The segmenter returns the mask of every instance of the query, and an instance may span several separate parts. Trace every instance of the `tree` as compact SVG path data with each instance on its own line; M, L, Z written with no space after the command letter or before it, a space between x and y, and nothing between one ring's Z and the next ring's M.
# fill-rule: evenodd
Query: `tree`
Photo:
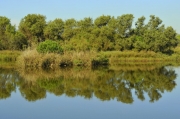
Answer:
M99 27L106 26L107 25L111 18L111 16L107 15L108 16L103 15L95 19L94 23L97 27L101 28Z
M151 30L158 29L159 28L161 23L162 23L162 21L159 17L155 17L155 15L150 15L150 19L147 25L149 27L147 28Z
M135 35L139 36L143 35L146 29L144 21L145 21L145 17L143 16L139 18L138 19L138 20L135 24L136 27L134 31L135 33Z
M76 34L77 26L77 21L74 19L69 19L65 21L64 27L64 31L62 35L63 39L65 40L69 40Z
M25 50L23 49L27 48L28 43L25 36L24 37L24 33L23 35L22 33L18 31L18 33L17 31L14 37L14 40L12 42L12 48L16 50Z
M54 21L50 21L47 25L44 31L45 38L47 39L58 40L62 39L62 34L64 30L64 23L62 19L55 19Z
M33 42L38 43L36 42L40 42L44 40L44 29L46 25L46 20L45 22L46 17L42 15L38 14L29 14L23 18L20 22L19 27L19 31L23 33L26 37L26 38L28 41L29 45L32 45Z
M88 17L90 18L84 18L84 19L77 22L78 27L80 30L80 32L85 31L86 32L90 32L91 31L93 26L93 22L92 18Z
M164 34L165 38L163 39L164 43L163 51L161 52L167 53L171 53L172 52L172 48L176 47L178 44L178 39L176 37L176 31L171 27L167 27L164 32Z
M0 16L0 47L1 45L0 50L7 49L12 49L12 44L11 46L12 42L12 41L16 32L15 26L12 26L10 22L10 21L11 20L6 17L4 17Z
M10 19L9 19L6 17L0 16L0 34L1 38L3 34L4 35L8 25L10 25Z
M118 27L117 32L119 34L121 38L128 37L130 34L131 36L132 27L131 29L132 25L133 19L134 18L132 14L124 14L126 15L118 16L117 19L117 29Z

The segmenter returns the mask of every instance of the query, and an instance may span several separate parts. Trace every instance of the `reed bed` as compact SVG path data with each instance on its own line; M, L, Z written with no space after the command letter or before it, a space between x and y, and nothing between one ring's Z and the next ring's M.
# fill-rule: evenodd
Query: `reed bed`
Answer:
M71 51L62 53L64 54L48 53L39 53L35 50L26 50L28 51L24 51L18 59L18 66L25 68L29 67L34 68L45 68L43 69L50 68L69 67L77 66L84 67L89 67L103 65L108 65L112 66L124 64L159 64L157 63L164 64L180 64L180 55L178 54L174 54L170 56L165 54L157 53L150 51L147 52L145 51L138 52L134 51L122 51L124 52L117 51L97 52L90 51L86 52L79 52Z
M37 68L45 68L43 69L50 68L65 67L78 66L82 66L91 67L92 64L92 60L95 59L95 58L97 54L94 52L65 52L64 54L48 53L43 53L45 54L39 53L35 50L26 50L28 51L24 51L20 57L19 57L17 62L19 67L28 68L26 67Z

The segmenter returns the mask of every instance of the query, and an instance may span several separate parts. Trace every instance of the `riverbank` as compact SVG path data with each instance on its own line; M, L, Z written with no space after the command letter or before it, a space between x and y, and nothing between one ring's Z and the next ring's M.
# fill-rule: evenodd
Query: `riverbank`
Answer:
M18 65L19 66L25 68L29 67L34 68L48 68L67 67L71 67L75 66L82 67L87 67L104 66L110 65L110 66L126 64L155 64L160 63L166 65L176 65L180 64L180 55L176 54L170 55L166 55L161 53L157 53L150 51L147 52L143 51L139 52L135 51L124 51L122 52L118 51L98 52L88 51L90 52L64 52L64 54L46 53L45 54L39 53L35 50L29 50L22 52L17 61Z
M22 51L17 51L3 50L5 51L0 51L0 67L3 68L12 68L16 67L16 62L18 57L21 55Z
M171 55L167 55L160 53L156 53L151 51L145 52L147 51L136 52L138 51L122 51L124 52L117 51L97 52L92 51L86 52L73 52L75 51L68 52L64 52L64 54L48 53L39 53L35 50L27 50L25 51L0 51L0 61L1 67L10 65L11 66L15 66L23 68L29 68L27 67L34 68L42 68L44 69L49 68L70 67L75 67L73 66L80 67L88 67L90 68L98 66L109 66L124 65L129 64L127 65L144 64L149 64L151 65L156 64L171 65L176 66L180 64L180 55L177 53Z
M18 56L20 56L22 52L23 51L18 51L6 50L2 50L4 51L0 51L0 61L11 62L12 61L16 61Z

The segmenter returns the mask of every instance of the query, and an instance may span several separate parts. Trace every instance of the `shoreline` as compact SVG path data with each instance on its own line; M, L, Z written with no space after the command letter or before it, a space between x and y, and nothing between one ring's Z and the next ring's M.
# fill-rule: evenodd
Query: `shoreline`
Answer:
M0 59L1 65L5 64L5 66L8 66L8 64L14 62L15 64L14 66L20 67L24 69L29 67L32 68L40 68L44 69L48 68L69 67L90 67L90 68L98 66L113 66L125 64L131 64L129 65L138 64L150 64L152 65L157 63L158 64L172 65L175 66L180 65L180 55L176 54L171 55L171 56L163 54L151 52L147 52L125 51L122 52L118 51L95 52L65 52L64 54L48 53L39 53L35 50L28 50L26 51L0 51L1 54Z

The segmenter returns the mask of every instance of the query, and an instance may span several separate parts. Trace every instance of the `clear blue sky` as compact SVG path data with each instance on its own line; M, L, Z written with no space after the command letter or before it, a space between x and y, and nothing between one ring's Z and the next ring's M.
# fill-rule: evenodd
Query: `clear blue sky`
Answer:
M148 20L150 15L155 15L162 19L163 23L166 27L168 26L172 26L179 34L180 32L180 0L0 0L0 16L5 16L11 19L12 24L16 24L18 27L18 24L22 18L29 14L33 13L45 15L47 19L47 21L52 20L56 18L61 18L64 20L71 18L73 18L78 19L76 20L82 19L85 17L91 17L94 19L99 16L103 15L120 16L123 14L125 14L129 13L134 15L134 21L136 21L138 17L145 16Z

